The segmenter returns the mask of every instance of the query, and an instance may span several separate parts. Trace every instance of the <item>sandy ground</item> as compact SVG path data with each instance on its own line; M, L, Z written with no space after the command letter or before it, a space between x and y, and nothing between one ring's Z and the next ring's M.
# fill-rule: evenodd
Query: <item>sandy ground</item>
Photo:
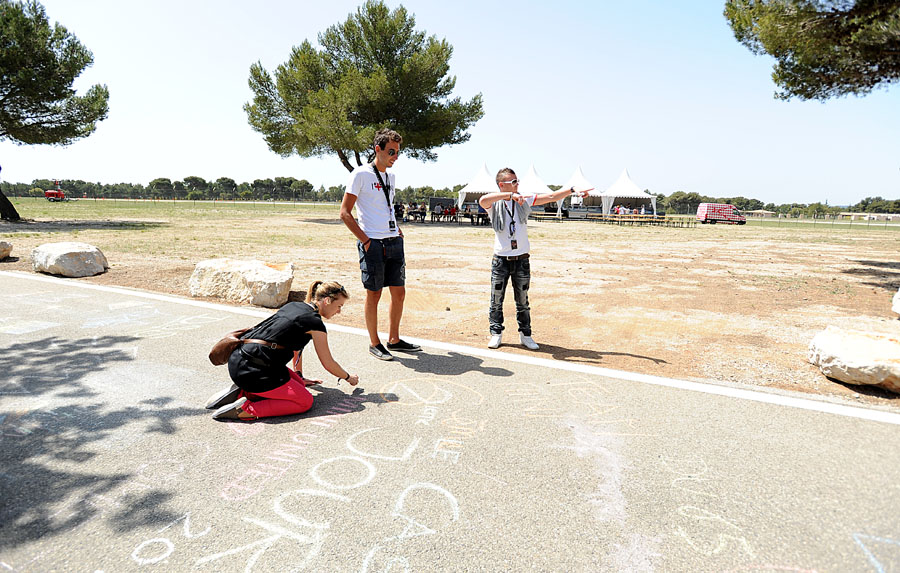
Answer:
M534 338L541 346L538 356L668 377L812 393L839 400L893 408L900 407L899 397L881 389L847 386L827 379L806 361L807 348L814 335L829 325L900 334L900 321L891 311L891 298L900 286L900 230L712 226L683 229L621 227L573 222L530 222L532 278L531 301ZM363 328L363 296L353 238L336 217L275 215L235 219L223 225L221 220L171 221L31 221L20 225L0 224L0 240L14 242L13 258L0 263L0 270L30 270L29 249L48 241L77 240L96 244L111 261L111 269L103 275L81 280L189 296L188 282L196 261L219 256L295 263L294 297L313 279L338 280L348 287L352 300L334 322ZM406 224L407 292L401 334L475 346L485 346L489 337L487 318L492 233L489 228L451 223ZM511 290L505 305L506 329L503 352L530 353L519 346ZM387 331L387 292L379 314L381 330Z

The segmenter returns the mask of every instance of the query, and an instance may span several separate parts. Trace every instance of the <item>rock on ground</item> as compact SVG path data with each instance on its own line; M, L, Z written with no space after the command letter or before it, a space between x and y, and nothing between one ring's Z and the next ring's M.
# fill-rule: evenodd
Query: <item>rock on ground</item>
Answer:
M109 267L106 257L97 247L86 243L74 242L60 242L56 243L46 243L34 248L31 254L33 271L69 277L83 277L96 275L105 272Z
M900 289L898 289L898 292L894 295L892 303L892 309L894 313L900 314Z
M809 346L808 357L810 363L819 367L825 376L850 384L878 386L900 394L900 334L890 335L842 329L830 326L815 336Z
M291 264L272 265L257 261L245 261L224 258L207 260L197 263L189 282L191 296L217 297L232 302L245 303L272 308L280 307L287 302L293 277L293 268Z
M12 244L4 241L0 241L0 260L1 260L10 256L12 249Z

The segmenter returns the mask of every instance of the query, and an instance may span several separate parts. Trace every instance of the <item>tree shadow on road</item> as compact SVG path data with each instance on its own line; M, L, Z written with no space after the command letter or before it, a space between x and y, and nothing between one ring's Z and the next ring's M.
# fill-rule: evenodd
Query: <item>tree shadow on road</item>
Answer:
M507 377L514 375L512 371L503 368L490 366L483 366L484 359L455 352L450 352L446 355L440 354L431 354L423 351L414 354L402 355L398 353L394 354L394 360L399 362L404 366L417 372L431 374L449 376L457 376L471 372L478 372L486 376Z
M111 409L104 389L91 388L91 376L117 364L134 360L130 347L137 339L128 335L75 339L50 337L35 341L14 343L0 352L0 400L0 551L71 530L99 518L114 520L118 531L174 520L180 515L168 510L164 503L174 494L160 489L157 483L143 483L135 494L136 473L119 471L114 454L108 454L110 440L122 439L123 432L134 437L153 432L168 436L175 434L178 419L201 414L195 408L169 407L170 398L151 399L133 405Z
M72 339L57 337L50 337L34 341L13 343L0 352L0 372L4 373L0 386L0 396L9 397L13 396L32 397L58 392L65 392L64 396L92 396L96 393L81 382L84 377L109 365L132 360L132 355L116 345L126 345L134 343L137 339L129 336L104 336L95 338Z

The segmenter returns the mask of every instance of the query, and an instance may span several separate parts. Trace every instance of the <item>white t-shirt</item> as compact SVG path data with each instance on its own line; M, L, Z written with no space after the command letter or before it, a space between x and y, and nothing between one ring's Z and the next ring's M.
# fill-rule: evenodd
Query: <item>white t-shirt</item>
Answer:
M384 192L375 174L373 165L367 164L358 167L352 172L345 192L357 196L356 206L359 224L363 231L369 238L380 239L399 236L399 228L396 222L393 207L393 201L395 193L395 178L393 173L382 173L381 178L390 188L390 203L386 200ZM394 221L394 229L390 230L390 221Z
M506 226L502 231L495 231L494 253L503 256L512 256L524 254L530 252L530 245L527 232L527 227L526 223L519 221L520 206L512 200L501 200L499 205L499 209L506 210L506 214L513 213L515 216L511 218L515 221L515 228L514 235L510 236L509 230ZM528 195L523 197L529 206L533 206L536 196L534 195ZM515 239L517 244L515 249L512 248L512 240Z

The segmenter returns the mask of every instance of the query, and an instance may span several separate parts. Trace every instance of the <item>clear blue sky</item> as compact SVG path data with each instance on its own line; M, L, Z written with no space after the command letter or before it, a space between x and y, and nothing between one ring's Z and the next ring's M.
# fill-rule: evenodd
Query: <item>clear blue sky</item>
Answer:
M509 165L523 174L532 163L547 184L562 184L579 165L597 188L607 188L626 167L637 185L665 195L680 190L715 196L747 196L774 203L827 201L832 205L854 203L867 196L900 197L900 87L824 103L774 100L770 58L755 56L735 41L722 14L723 1L687 2L636 0L627 2L547 1L498 2L410 0L402 4L415 15L418 29L448 40L455 48L450 72L458 78L455 94L465 99L481 92L486 116L473 127L469 143L438 150L437 162L424 163L405 158L395 164L399 185L444 187L467 182L485 161L492 172ZM279 158L248 125L241 106L252 98L247 82L250 65L259 60L270 71L286 60L292 47L347 17L360 3L347 1L197 1L43 0L50 20L61 22L94 53L95 62L75 84L79 91L100 82L110 89L110 114L93 135L68 147L0 145L3 181L29 182L36 178L66 178L108 183L147 183L155 177L231 177L238 181L289 175L327 186L345 183L348 174L334 156L320 159Z

